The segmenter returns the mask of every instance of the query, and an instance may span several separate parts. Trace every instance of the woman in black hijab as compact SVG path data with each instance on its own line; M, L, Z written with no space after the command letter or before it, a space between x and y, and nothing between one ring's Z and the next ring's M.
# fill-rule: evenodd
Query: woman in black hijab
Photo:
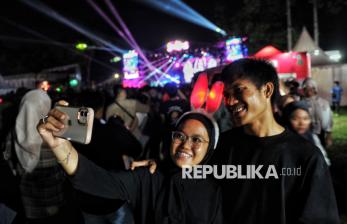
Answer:
M108 172L97 166L75 151L69 141L54 137L52 133L63 128L64 114L54 108L50 113L47 122L39 124L38 130L42 137L50 146L66 172L71 176L71 182L76 189L98 196L106 198L127 200L133 208L136 223L156 223L160 224L171 223L195 223L222 223L221 194L218 186L212 178L200 179L183 179L181 167L186 166L201 165L207 163L216 147L219 134L219 130L215 121L204 113L196 112L188 112L179 119L172 134L172 140L170 148L171 162L167 162L164 170L160 166L154 174L149 173L148 168L139 168L134 171Z
M332 165L331 164L326 152L320 141L318 136L312 132L312 120L310 116L308 104L304 101L294 101L285 106L283 110L283 121L286 127L296 133L300 135L320 149L328 166Z

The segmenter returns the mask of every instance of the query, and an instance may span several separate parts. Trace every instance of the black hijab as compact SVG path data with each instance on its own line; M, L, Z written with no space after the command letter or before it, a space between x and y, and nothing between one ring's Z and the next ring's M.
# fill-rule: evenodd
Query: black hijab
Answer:
M217 124L213 118L206 114L202 112L187 112L180 117L176 123L175 128L176 130L179 129L182 124L186 121L190 119L197 120L201 122L203 124L207 131L209 138L209 143L207 152L204 158L200 163L199 165L201 165L206 164L211 157L215 148L216 148L217 143L219 136L219 129Z
M166 177L164 183L166 186L164 191L158 199L159 205L167 205L167 206L156 208L156 221L163 223L178 223L182 224L187 223L196 223L198 219L205 220L211 220L207 223L214 223L221 218L221 211L219 205L219 193L217 197L217 189L219 189L212 179L201 179L197 180L193 179L182 179L181 169L169 158L166 165L170 167L169 172L166 172ZM190 119L198 120L204 125L208 133L210 141L209 140L208 150L204 158L199 165L206 164L211 157L216 146L219 135L219 131L217 123L207 115L201 112L187 112L180 117L176 123L175 130L178 130L183 123Z
M296 102L292 102L285 106L283 110L283 120L286 127L292 131L296 133L295 129L294 131L293 129L290 120L293 115L293 114L297 109L301 109L307 112L309 115L310 117L309 108L306 102L304 101L294 101ZM300 135L312 143L314 143L314 140L312 134L311 128L303 134Z
M198 165L202 165L207 164L209 160L210 160L217 145L218 140L219 136L219 128L216 122L213 117L211 117L203 112L195 111L190 111L192 112L187 112L182 115L176 122L174 128L174 130L179 130L180 128L187 120L191 119L200 121L203 124L207 131L209 138L209 143L207 152L203 159ZM178 167L173 161L170 155L169 157L165 158L160 164L161 169L164 174L167 175L172 175L176 173L181 173L181 168Z

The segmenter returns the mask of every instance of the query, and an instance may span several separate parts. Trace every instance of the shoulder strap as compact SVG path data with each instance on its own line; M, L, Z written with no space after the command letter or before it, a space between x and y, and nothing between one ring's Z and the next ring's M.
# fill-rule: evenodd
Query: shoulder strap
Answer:
M133 115L121 105L121 104L116 101L115 102L117 105L119 107L130 117L133 119L135 119L135 116Z

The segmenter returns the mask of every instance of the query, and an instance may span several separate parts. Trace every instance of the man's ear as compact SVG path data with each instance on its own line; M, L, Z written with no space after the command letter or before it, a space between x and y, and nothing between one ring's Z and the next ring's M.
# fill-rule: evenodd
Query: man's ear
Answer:
M266 98L271 98L272 95L274 91L274 86L272 82L268 82L263 86L263 90Z

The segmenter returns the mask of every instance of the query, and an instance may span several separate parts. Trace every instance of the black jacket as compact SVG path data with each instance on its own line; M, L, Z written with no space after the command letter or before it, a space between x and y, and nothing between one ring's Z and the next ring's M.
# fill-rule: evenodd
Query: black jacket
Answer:
M86 145L74 143L74 147L82 154L99 166L107 170L111 170L116 171L125 169L122 157L123 154L136 158L140 155L142 150L140 142L121 124L114 121L111 117L106 124L102 123L100 119L94 119L92 137L90 143ZM115 211L124 204L125 200L111 200L91 195L81 191L77 191L76 198L79 205L84 212L99 215L104 215Z
M140 168L133 171L108 172L89 161L83 156L79 154L79 161L77 170L74 176L70 178L75 188L85 192L91 194L106 198L128 200L134 209L134 214L136 223L151 224L155 223L162 224L174 223L189 224L222 223L222 216L220 188L215 183L213 179L195 180L181 179L181 172L176 172L169 174L165 174L159 170L152 174L149 173L148 168Z

